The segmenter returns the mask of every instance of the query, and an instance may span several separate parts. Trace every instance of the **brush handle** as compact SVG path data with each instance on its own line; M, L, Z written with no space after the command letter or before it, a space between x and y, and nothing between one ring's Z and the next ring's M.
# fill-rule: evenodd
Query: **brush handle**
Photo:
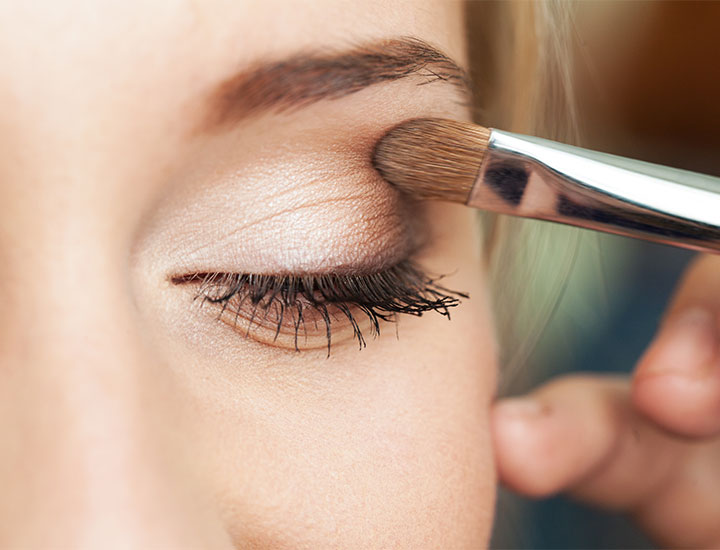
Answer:
M468 198L467 205L496 212L545 220L648 240L699 251L720 253L720 178L713 177L575 147L539 138L492 130L478 178Z

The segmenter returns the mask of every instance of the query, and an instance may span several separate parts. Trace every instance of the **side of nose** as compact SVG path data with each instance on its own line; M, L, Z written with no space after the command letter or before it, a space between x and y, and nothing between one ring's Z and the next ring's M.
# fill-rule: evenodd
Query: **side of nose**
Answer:
M0 396L0 548L219 548L231 546L211 504L195 474L188 439L183 432L179 410L183 390L178 387L171 369L159 358L145 334L125 279L107 257L107 250L88 239L43 265L6 265L7 279L16 281L29 273L19 293L16 285L0 289ZM53 276L36 277L39 271Z

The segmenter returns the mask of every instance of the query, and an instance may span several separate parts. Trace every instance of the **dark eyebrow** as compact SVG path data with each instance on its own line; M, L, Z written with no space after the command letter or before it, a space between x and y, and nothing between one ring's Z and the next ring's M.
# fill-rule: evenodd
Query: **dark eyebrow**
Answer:
M376 84L394 81L412 76L424 77L422 84L438 81L448 82L458 87L465 97L469 99L470 89L467 73L447 55L423 41L412 37L401 37L360 45L349 50L333 53L301 53L279 61L256 63L221 83L210 95L209 112L202 129L207 131L220 130L249 116L268 111L281 112L302 108L319 101L342 98Z

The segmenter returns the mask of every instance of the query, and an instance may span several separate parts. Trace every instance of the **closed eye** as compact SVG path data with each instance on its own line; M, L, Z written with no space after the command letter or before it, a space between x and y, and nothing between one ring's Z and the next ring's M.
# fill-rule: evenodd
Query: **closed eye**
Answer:
M398 313L419 316L430 310L450 318L450 309L459 305L461 298L469 298L466 293L450 290L438 284L439 277L432 278L410 260L404 260L383 271L365 274L346 273L295 274L194 273L171 277L171 283L178 285L193 285L197 287L195 297L203 304L214 306L217 310L217 318L245 336L267 344L296 350L317 348L324 342L329 357L334 332L345 334L355 339L361 349L367 345L364 329L373 337L378 336L383 323L396 321Z

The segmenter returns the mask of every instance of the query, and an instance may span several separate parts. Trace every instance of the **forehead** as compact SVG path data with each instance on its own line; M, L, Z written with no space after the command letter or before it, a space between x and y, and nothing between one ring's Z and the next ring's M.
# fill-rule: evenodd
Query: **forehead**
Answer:
M438 46L452 57L462 60L461 4L457 2L434 2L425 0L363 1L315 0L311 2L279 1L131 1L101 0L94 2L72 0L61 2L6 3L0 9L0 81L4 104L33 105L33 110L46 101L49 109L55 98L68 109L82 106L86 112L94 109L93 101L112 102L117 110L141 99L145 103L157 101L166 107L169 95L181 102L248 63L261 59L275 59L303 50L351 46L355 43L378 38L412 35ZM152 105L152 112L158 112L158 105Z

